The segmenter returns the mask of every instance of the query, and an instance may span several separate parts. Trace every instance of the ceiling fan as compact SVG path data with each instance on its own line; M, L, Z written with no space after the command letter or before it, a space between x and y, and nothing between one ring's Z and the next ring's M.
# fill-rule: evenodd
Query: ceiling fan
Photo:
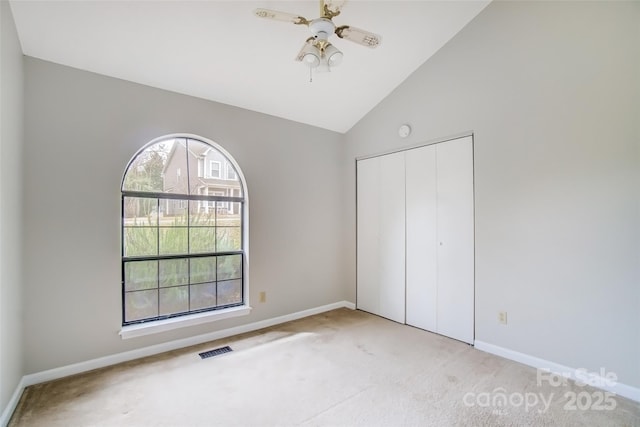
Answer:
M305 63L311 69L319 67L327 72L332 67L338 65L342 60L343 54L327 40L334 33L340 38L345 39L367 47L376 48L381 42L381 36L349 25L335 26L332 19L340 14L346 0L319 0L320 6L320 18L309 20L299 15L261 8L255 9L254 14L261 18L292 23L298 25L307 25L313 35L307 39L295 60Z

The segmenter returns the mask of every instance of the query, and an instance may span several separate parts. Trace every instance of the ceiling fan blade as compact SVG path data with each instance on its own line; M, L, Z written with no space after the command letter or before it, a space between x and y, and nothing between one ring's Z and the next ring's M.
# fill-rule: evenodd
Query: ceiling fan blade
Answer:
M350 26L341 26L336 28L335 32L339 37L359 44L367 47L374 48L381 43L381 36L367 31Z
M284 12L277 11L268 9L259 8L254 10L254 13L257 17L274 20L278 21L289 22L299 25L308 25L309 21L305 18L301 16Z

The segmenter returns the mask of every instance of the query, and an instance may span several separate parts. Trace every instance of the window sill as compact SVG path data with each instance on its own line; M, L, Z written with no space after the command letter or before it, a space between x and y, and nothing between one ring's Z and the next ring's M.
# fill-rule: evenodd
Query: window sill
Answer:
M197 325L250 314L252 308L248 305L244 305L220 310L184 316L162 320L140 324L123 326L119 333L122 339L127 339L163 332L169 331L184 327Z

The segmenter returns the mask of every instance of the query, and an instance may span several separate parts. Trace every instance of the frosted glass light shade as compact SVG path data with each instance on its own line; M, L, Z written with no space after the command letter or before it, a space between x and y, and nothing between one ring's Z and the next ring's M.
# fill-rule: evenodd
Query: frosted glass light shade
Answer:
M321 58L320 52L314 45L308 44L303 51L302 61L306 65L311 68L315 68L319 66Z
M343 53L336 48L336 47L332 45L328 45L325 49L324 53L327 60L327 62L330 67L339 65L342 61L343 57Z

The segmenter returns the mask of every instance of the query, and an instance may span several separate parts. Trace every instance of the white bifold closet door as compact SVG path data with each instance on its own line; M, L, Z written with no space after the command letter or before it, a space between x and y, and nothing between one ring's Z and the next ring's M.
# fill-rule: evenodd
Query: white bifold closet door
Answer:
M357 225L358 245L357 268L357 308L401 323L405 323L405 196L404 153L396 153L388 155L372 158L357 162L357 208L358 212Z
M473 161L471 136L406 151L406 323L469 343L473 343L474 335L474 220L473 187Z
M474 340L474 223L472 138L466 137L382 156L357 161L357 307L368 312L470 343Z

